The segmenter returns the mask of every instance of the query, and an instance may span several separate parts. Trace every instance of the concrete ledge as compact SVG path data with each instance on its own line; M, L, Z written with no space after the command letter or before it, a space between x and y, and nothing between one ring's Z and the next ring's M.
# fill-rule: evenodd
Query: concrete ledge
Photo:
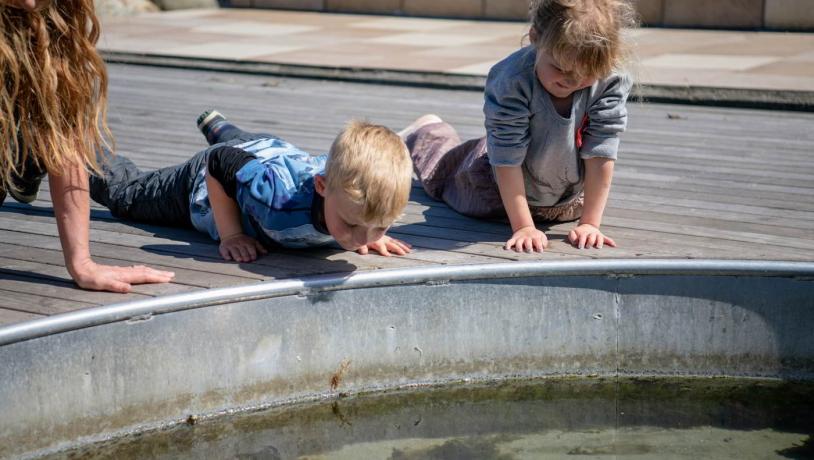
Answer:
M485 76L429 72L364 68L353 68L280 64L252 61L239 61L147 54L103 51L102 55L107 62L114 63L231 72L288 77L322 79L369 83L482 91L486 80ZM645 101L782 110L804 111L809 112L814 111L814 92L739 88L699 87L654 85L640 84L634 90L633 99Z

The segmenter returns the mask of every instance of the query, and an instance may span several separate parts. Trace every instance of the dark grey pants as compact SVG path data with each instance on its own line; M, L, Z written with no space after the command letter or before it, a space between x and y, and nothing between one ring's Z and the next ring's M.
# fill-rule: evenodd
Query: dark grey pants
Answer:
M103 174L99 176L94 175L90 177L90 195L93 200L107 207L113 215L119 218L159 225L182 227L191 227L190 212L190 196L198 173L205 167L212 147L196 154L184 163L144 173L129 159L121 155L112 155L106 151L100 162ZM238 143L249 141L264 135L249 133L229 123L212 138L213 145L227 142Z

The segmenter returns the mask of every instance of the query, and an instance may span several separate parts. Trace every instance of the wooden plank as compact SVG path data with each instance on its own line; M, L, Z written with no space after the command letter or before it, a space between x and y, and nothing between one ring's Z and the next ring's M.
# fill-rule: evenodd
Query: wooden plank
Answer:
M64 279L16 271L1 269L0 274L0 289L26 294L34 294L52 298L60 298L70 301L88 302L102 304L116 303L151 298L150 296L136 293L123 294L86 291L76 288L73 282L68 282Z
M46 317L45 315L35 314L0 307L0 326L31 320L37 319Z
M68 312L91 307L99 306L101 304L45 296L40 294L33 294L10 291L0 289L0 303L4 309L11 309L20 312L31 313L37 316L43 315L48 316L56 314Z
M49 265L31 261L14 258L8 258L0 257L0 271L7 273L25 275L49 281L60 282L81 291L74 283L64 266ZM131 293L152 297L187 292L200 289L194 286L172 283L163 283L159 284L132 285Z
M252 278L215 273L169 266L151 263L150 267L160 270L172 271L176 275L172 282L175 284L201 288L208 288L232 286L257 282L258 278ZM49 250L28 246L19 246L0 242L0 259L7 260L13 259L19 261L38 262L59 267L64 265L62 252L58 250ZM97 255L93 259L98 263L109 265L126 265L134 262L125 260L102 257Z
M182 290L238 285L271 279L315 274L454 263L463 264L526 260L550 260L619 257L703 257L814 260L814 180L812 114L652 104L629 104L630 127L623 140L603 229L620 243L620 249L578 250L565 240L574 223L543 226L552 244L545 254L518 253L501 248L512 233L506 220L472 220L427 197L419 185L413 188L410 204L390 233L416 246L408 257L361 256L335 247L304 251L280 250L250 265L220 261L215 242L195 231L121 222L99 205L92 204L91 249L98 262L120 265L140 263L177 272L173 285L138 288L142 296L90 293L75 289L64 268L46 180L34 207L10 202L0 210L0 293L6 292L8 309L0 309L0 318L32 318L39 312L51 314L77 305L115 302ZM111 65L109 124L118 138L118 149L146 171L179 163L207 146L193 122L203 108L216 107L246 130L272 132L315 154L325 152L346 121L359 115L399 130L424 113L437 113L457 128L462 140L483 135L482 93L277 78L131 66Z

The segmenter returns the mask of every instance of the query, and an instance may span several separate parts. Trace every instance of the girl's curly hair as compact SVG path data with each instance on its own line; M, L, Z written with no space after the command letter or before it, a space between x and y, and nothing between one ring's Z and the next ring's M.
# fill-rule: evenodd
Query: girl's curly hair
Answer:
M628 0L533 0L530 7L530 18L536 39L532 43L539 49L543 49L550 53L555 60L578 76L603 77L623 67L631 56L631 47L628 39L625 35L625 29L635 28L638 24L637 12Z
M45 0L33 11L27 11L0 1L0 71L3 77L0 89L0 188L13 187L12 176L23 174L26 163L51 174L60 174L68 167L79 164L98 172L97 151L113 140L106 123L107 91L108 77L104 63L95 47L100 34L100 24L95 14L93 0Z

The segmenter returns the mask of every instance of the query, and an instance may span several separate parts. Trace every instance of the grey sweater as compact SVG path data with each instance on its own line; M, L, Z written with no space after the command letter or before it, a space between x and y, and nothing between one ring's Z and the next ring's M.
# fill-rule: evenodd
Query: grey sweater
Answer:
M492 166L522 166L528 203L533 206L554 206L563 204L573 199L583 191L584 171L581 159L600 157L616 160L619 143L618 135L625 130L627 122L626 102L632 85L631 79L626 75L614 74L574 93L572 110L569 117L563 117L556 110L549 94L539 81L534 70L536 51L533 47L526 47L512 54L494 66L489 73L486 85L484 109L487 135L487 152ZM577 130L581 131L582 147L577 148Z

